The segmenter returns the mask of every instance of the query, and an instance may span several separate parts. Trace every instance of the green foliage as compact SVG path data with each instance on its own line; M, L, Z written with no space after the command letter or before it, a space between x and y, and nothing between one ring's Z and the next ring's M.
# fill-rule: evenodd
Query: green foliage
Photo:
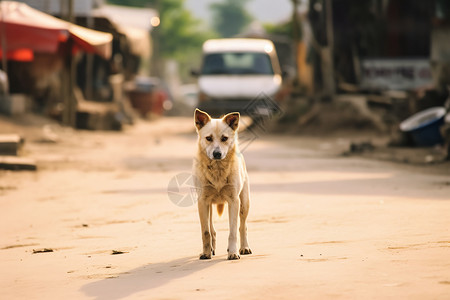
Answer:
M205 28L204 24L192 16L190 12L183 7L184 0L160 0L159 8L161 24L156 30L159 30L159 49L161 57L165 59L175 59L179 64L180 75L183 81L187 81L191 78L188 76L189 70L196 67L200 64L201 52L201 48L204 41L215 36L212 32Z
M213 14L213 26L216 31L223 37L231 37L241 32L252 20L252 16L247 12L245 8L245 3L249 0L224 0L224 2L211 4L210 8Z
M273 23L264 24L264 28L268 34L281 35L287 36L289 37L293 37L293 24L292 20L289 21L284 23L278 24L271 24Z
M110 4L127 6L142 7L150 7L154 5L155 1L149 0L108 0L107 2Z
M161 22L159 27L153 30L158 30L157 36L159 40L159 53L165 58L173 58L178 60L182 60L186 57L187 53L197 50L199 51L203 42L207 39L213 36L210 32L202 28L202 23L194 18L188 10L184 8L184 0L154 0L150 1L146 0L107 0L112 4L145 7L153 7L159 11Z
M163 56L169 58L183 58L187 52L197 49L199 50L203 42L211 36L210 33L201 28L202 24L199 20L194 19L190 12L183 7L183 0L163 0L160 4L160 12L161 24L159 29L160 31L160 51Z

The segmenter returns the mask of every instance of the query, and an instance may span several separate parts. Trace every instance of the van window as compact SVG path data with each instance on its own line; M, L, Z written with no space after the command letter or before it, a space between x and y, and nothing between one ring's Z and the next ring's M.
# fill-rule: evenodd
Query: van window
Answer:
M274 74L270 58L266 53L254 52L227 52L225 53L214 53L205 55L203 64L202 73L204 75L241 74L259 74L272 75Z

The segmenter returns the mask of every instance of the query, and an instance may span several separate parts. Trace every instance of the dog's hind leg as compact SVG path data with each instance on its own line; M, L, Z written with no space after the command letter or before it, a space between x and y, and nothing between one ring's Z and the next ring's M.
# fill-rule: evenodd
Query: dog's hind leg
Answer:
M211 237L209 221L210 220L210 216L209 216L211 208L211 204L206 202L205 199L200 198L198 202L198 210L200 219L202 235L203 249L203 251L201 255L200 254L200 259L211 259Z
M240 229L239 227L240 235L240 254L244 255L249 254L253 254L248 244L247 233L247 218L249 211L249 185L247 180L244 185L243 189L239 195L240 201L240 213L239 211L240 219Z
M214 227L212 215L213 215L213 208L212 210L213 205L210 205L210 230L212 241L212 255L215 255L216 243L216 232Z

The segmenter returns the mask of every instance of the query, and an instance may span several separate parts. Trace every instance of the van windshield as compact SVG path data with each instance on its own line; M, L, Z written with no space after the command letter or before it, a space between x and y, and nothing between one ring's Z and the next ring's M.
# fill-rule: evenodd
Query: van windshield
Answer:
M265 53L255 52L227 52L225 53L213 53L205 55L203 63L202 72L200 72L204 75L245 74L258 74L273 75L274 73L269 56Z

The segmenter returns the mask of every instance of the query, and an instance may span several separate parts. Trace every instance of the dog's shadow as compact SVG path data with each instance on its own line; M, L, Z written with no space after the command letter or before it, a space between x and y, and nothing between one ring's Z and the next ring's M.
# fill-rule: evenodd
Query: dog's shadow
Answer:
M220 262L226 261L226 259L217 258L210 260L199 260L198 257L186 257L170 261L146 265L141 267L122 273L117 277L104 279L84 285L81 290L84 294L97 300L108 300L121 299L142 291L149 290L162 286L173 280L184 277L212 266Z

